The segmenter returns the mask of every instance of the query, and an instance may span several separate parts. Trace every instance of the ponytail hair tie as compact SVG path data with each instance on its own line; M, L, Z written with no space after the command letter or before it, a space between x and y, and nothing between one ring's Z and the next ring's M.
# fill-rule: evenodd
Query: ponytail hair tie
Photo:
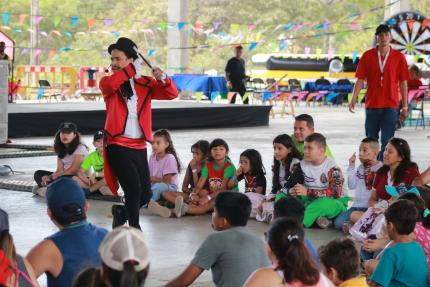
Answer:
M297 235L291 235L291 234L287 237L290 243L291 242L294 240L298 240L299 238L299 236Z
M427 208L423 211L423 218L427 218L430 214L430 210Z

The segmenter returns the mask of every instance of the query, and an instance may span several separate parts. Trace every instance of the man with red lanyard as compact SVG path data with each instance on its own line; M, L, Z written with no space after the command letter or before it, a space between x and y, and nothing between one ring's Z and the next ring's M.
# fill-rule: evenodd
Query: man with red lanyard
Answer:
M124 191L125 199L125 205L112 205L113 227L124 224L128 220L129 225L140 229L139 220L139 208L148 203L152 195L151 191L149 171L147 159L147 143L152 139L151 99L166 100L174 99L178 96L178 92L172 80L164 74L160 68L154 68L152 72L154 77L142 76L143 60L138 57L136 44L128 38L119 38L117 42L109 46L108 51L111 57L112 74L101 78L100 86L106 106L106 120L105 124L106 146L104 154L105 174L106 183L115 195L118 189L118 181Z
M357 79L353 93L353 97L349 105L349 110L353 113L358 95L365 80L367 83L367 90L365 100L366 114L365 127L366 137L379 139L379 132L381 132L381 150L378 156L378 160L382 160L383 152L387 143L394 135L398 118L399 97L398 94L400 84L400 90L403 107L400 114L400 119L403 121L408 116L407 89L407 81L409 78L407 62L404 55L390 46L391 37L390 28L386 25L382 24L377 27L375 35L378 46L365 52L360 59L356 72Z

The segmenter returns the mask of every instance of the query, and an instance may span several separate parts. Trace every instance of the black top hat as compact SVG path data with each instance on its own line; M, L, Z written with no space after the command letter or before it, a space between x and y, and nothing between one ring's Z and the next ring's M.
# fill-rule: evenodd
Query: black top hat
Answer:
M135 46L137 49L137 46L131 39L123 37L122 37L118 39L116 43L112 44L108 47L108 51L110 55L112 51L112 50L116 49L124 52L128 57L132 57L134 60L138 58L138 56L134 48Z
M376 30L375 35L379 35L380 33L385 32L391 33L391 30L389 26L384 24L382 24L378 26Z

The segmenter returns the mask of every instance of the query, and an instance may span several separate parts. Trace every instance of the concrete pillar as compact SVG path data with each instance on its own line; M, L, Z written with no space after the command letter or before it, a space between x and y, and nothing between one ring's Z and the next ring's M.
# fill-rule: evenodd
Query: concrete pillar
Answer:
M38 38L39 32L38 25L36 19L36 15L38 15L38 4L39 0L31 0L31 13L30 20L31 28L33 32L31 34L31 39L30 46L31 44L30 53L30 64L34 65L38 65L39 64L39 60L37 59L40 57L34 58L33 56L36 51L38 47Z
M393 16L401 12L410 11L410 1L408 0L403 0L399 1L395 0L385 0L385 5L389 5L391 3L397 2L396 3L392 5L387 9L385 9L384 18L384 20L387 20Z
M185 28L180 31L176 27L173 29L168 29L167 40L168 51L167 52L167 70L170 75L177 73L183 73L188 66L189 60L188 53L189 55L189 49L170 49L173 48L188 47L188 35ZM188 0L168 0L168 22L178 23L179 22L188 22Z
M0 144L6 143L8 136L8 61L4 60L0 60Z

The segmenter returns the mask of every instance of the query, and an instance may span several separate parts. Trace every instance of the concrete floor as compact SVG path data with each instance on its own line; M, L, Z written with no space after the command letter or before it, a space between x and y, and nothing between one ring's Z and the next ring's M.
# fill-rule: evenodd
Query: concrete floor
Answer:
M141 210L141 224L150 246L151 254L151 270L147 286L161 286L182 271L193 257L194 253L207 235L211 233L210 220L209 216L188 217L180 219L164 219L150 214L145 210ZM230 156L235 164L239 161L239 155L245 148L255 148L261 152L268 175L268 190L271 185L271 167L273 159L272 141L275 136L282 133L292 133L293 121L292 117L277 118L271 120L270 125L265 127L172 131L173 140L184 166L191 160L190 146L199 139L211 140L217 137L225 139L230 147ZM55 226L47 219L44 200L29 193L4 190L0 190L0 207L10 213L11 232L14 237L18 252L25 255L36 243L56 230ZM306 108L302 107L296 109L296 113L309 113L314 117L316 124L316 130L322 133L327 137L329 145L339 165L346 171L348 159L354 151L358 151L359 142L364 136L364 110L359 108L355 114L350 114L345 107L318 107ZM404 138L410 143L412 150L412 158L419 164L421 172L430 165L430 157L427 156L430 131L429 127L425 129L404 128L395 135ZM55 157L1 159L0 164L10 164L13 169L26 173L19 178L31 179L35 169L55 169ZM89 214L90 221L100 226L110 229L111 221L109 214L111 202L90 201L91 206ZM325 230L309 229L306 234L317 247L334 238L342 235L334 230ZM14 143L48 144L53 142L51 138L27 138L14 140ZM262 237L268 226L250 219L249 227L254 233ZM205 272L193 286L212 286L210 272ZM84 136L84 142L91 147L92 136ZM45 281L43 277L40 281L43 287Z

